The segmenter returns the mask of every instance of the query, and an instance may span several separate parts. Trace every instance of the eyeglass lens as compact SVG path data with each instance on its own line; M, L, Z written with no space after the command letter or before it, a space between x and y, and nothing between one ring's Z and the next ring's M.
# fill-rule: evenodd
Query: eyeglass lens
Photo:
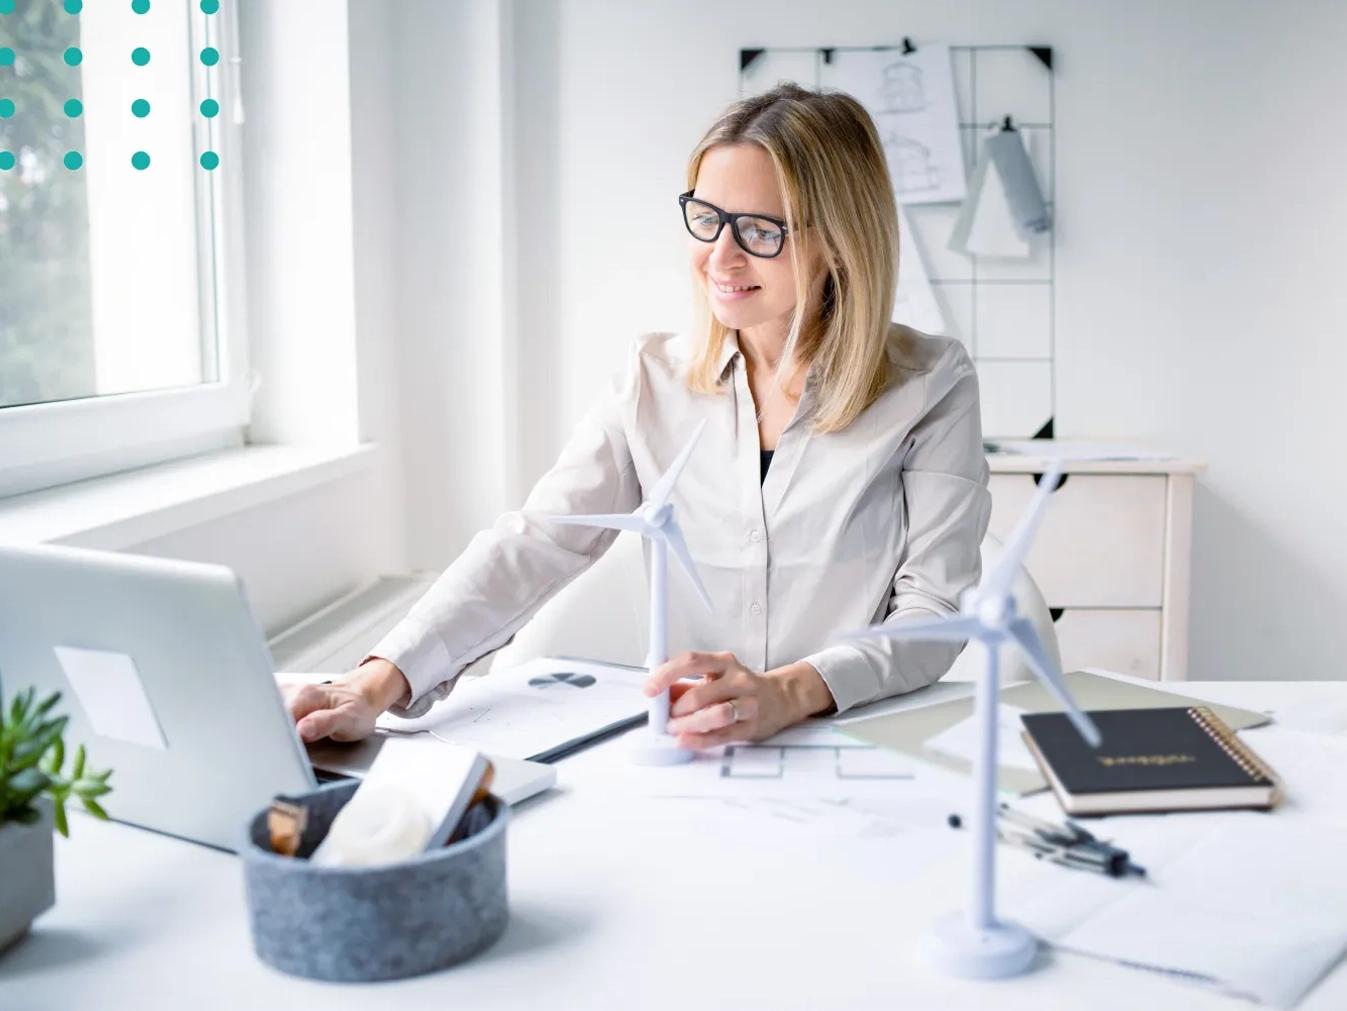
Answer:
M737 239L742 248L757 256L774 256L780 251L784 238L784 232L774 222L760 217L745 216L735 219L734 226ZM709 242L717 239L721 224L721 220L716 208L695 199L687 199L684 208L685 218L688 230L699 240Z

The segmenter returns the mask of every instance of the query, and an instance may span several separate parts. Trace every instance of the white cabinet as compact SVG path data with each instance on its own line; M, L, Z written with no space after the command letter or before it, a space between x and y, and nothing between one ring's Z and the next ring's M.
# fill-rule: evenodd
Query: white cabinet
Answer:
M1068 463L1025 564L1042 591L1055 619L1064 668L1101 667L1148 678L1176 680L1186 678L1193 482L1201 466L1177 460L1084 462ZM1047 459L1008 454L989 454L993 508L989 531L1004 542L1035 492L1037 478L1048 465Z

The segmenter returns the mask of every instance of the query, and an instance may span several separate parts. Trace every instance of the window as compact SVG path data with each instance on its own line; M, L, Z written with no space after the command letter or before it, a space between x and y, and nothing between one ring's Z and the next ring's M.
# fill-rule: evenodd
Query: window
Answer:
M112 3L71 0L0 0L0 496L240 442L247 415L245 340L237 265L240 177L237 133L242 119L232 21L234 0L162 0Z

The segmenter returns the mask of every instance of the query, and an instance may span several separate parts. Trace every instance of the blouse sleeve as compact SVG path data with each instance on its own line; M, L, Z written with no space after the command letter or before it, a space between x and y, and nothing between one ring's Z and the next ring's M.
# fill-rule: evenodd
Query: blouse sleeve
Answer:
M450 692L457 675L473 661L506 644L546 601L600 557L614 541L617 531L551 523L547 514L623 513L637 508L642 497L626 437L626 419L633 416L640 383L639 349L634 345L626 376L614 382L578 425L554 466L535 484L522 509L502 514L491 527L478 533L410 611L364 658L384 658L397 665L411 685L410 701L390 709L396 716L419 716Z
M959 358L953 383L914 428L902 472L902 489L907 517L907 534L883 617L885 624L957 613L962 592L976 585L981 575L980 547L990 519L989 473L982 442L977 372L958 344L949 352ZM832 693L837 711L888 696L905 693L932 684L949 670L965 643L876 639L832 646L803 658L817 669Z

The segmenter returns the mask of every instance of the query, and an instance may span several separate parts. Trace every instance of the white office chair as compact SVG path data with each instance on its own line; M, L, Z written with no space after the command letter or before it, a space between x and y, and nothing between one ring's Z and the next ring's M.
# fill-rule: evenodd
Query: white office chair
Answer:
M467 668L468 676L486 673L492 666L502 669L543 656L582 656L635 665L644 665L646 652L648 583L643 562L640 538L620 535L607 553L548 602L508 644ZM1049 610L1042 593L1022 566L1012 589L1019 611L1031 620L1050 656L1060 664L1059 648ZM1003 683L1028 680L1031 676L1018 651L1006 646L1001 654L1001 676ZM983 666L972 651L962 652L943 681L973 681ZM983 571L989 571L1001 554L1000 543L988 535L981 545Z

